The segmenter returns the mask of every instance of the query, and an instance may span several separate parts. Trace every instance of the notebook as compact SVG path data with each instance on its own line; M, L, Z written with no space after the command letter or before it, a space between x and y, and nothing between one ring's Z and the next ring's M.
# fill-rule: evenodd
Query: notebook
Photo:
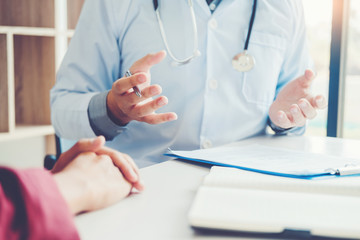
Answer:
M313 180L279 177L232 168L213 166L198 191L190 209L189 216L190 225L197 229L212 229L226 231L232 231L244 233L281 234L288 231L307 232L314 236L342 238L360 238L360 177L326 178L320 178Z
M295 178L311 178L329 175L351 175L360 173L360 159L354 159L302 151L288 150L289 149L271 147L258 144L223 146L214 148L189 151L176 151L169 149L166 155L182 159L186 161L208 163L213 165L233 167L245 170Z

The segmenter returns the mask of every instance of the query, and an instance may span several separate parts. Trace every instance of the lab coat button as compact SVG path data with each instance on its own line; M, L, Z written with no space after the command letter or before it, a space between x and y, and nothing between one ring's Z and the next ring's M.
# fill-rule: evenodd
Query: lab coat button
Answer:
M205 149L213 147L212 146L212 142L209 140L205 140L202 145L202 147Z
M212 79L209 84L210 89L215 90L218 88L218 84L217 80L213 79Z
M209 22L209 26L214 29L216 29L218 25L217 21L215 19L211 19Z

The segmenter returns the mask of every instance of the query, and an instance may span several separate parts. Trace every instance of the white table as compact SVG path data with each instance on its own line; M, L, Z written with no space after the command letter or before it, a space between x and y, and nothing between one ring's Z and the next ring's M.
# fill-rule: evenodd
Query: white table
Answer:
M93 239L158 239L223 239L224 237L219 238L206 236L197 233L188 225L187 215L198 188L201 185L203 177L209 172L209 167L197 165L176 160L173 160L141 169L141 176L146 186L146 190L140 194L133 194L119 203L105 209L80 215L75 220L78 229L82 239L86 240ZM298 150L303 150L309 152L330 154L347 157L360 158L360 141L354 140L319 137L286 137L262 136L241 141L245 144L257 142L255 143ZM228 236L226 239L233 238Z

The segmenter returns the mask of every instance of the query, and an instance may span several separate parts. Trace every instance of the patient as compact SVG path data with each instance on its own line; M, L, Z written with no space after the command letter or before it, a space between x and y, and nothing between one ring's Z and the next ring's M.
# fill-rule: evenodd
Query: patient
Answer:
M0 166L0 239L80 239L73 221L73 216L82 212L91 211L111 205L126 197L133 187L140 191L144 188L140 180L138 169L131 158L127 155L108 148L104 146L105 140L103 136L98 138L81 140L68 151L62 154L51 172L44 169L36 169L18 170Z

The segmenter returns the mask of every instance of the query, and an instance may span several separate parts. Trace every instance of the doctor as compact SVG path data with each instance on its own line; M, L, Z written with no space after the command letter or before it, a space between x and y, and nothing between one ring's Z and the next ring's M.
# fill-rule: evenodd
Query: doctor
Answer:
M301 0L213 0L153 0L86 0L75 33L57 76L57 81L51 93L52 121L57 133L63 138L74 139L104 135L108 140L107 145L132 156L141 168L167 159L163 154L168 147L181 150L213 147L263 133L268 123L276 132L283 133L290 131L302 133L307 119L315 117L316 109L327 107L324 96L312 96L310 89L315 74L310 70L312 65L306 45L304 19Z

